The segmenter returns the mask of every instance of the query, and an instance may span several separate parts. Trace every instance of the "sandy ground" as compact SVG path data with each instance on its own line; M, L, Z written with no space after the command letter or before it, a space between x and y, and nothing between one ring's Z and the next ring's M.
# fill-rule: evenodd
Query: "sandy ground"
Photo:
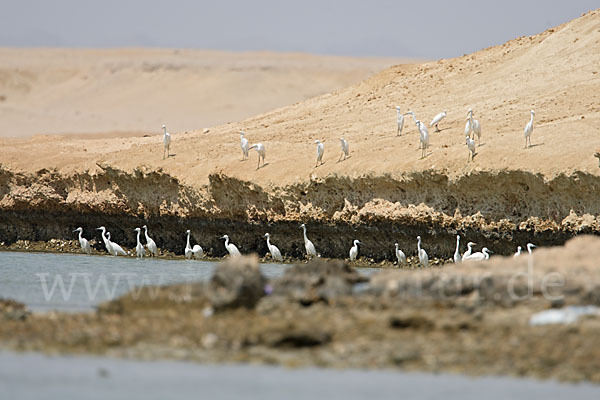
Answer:
M303 54L279 54L264 52L232 53L213 51L150 49L79 50L73 49L16 49L2 48L0 55L0 137L10 137L53 133L142 132L147 133L158 132L164 122L175 132L201 128L236 121L354 84L383 69L399 62L399 59L335 57Z

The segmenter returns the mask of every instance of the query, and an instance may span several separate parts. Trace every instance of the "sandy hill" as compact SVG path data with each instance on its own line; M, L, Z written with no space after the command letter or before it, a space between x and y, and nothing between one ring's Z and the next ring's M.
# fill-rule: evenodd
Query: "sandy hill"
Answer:
M134 132L156 132L164 122L175 131L182 131L235 121L354 84L400 60L394 59L335 57L300 54L279 54L264 52L232 53L215 51L148 49L5 49L0 49L0 136L9 137L37 134L61 133Z

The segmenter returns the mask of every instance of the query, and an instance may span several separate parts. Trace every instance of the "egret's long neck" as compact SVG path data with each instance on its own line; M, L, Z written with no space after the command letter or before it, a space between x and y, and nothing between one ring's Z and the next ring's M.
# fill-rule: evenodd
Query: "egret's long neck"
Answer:
M137 243L139 246L140 242L140 233L142 232L138 231L137 232Z
M188 231L187 236L186 248L190 248L191 247L190 244L190 231L189 233Z
M82 241L82 231L79 231L79 236L78 234L79 240L80 241Z
M459 249L459 245L460 239L461 238L457 237L457 241L456 248L457 252Z
M108 241L108 240L106 236L105 230L102 230L102 237L105 243Z
M418 249L419 254L420 253L421 247L421 240L419 237L417 245Z
M148 232L147 228L145 228L145 237L148 242L150 238L149 237L147 232Z
M306 227L303 227L303 234L305 242L308 241L307 235L306 232L307 232Z
M532 112L530 118L530 123L533 123L534 118L534 114Z
M225 247L228 247L229 242L229 238L227 236L225 239Z
M266 238L268 248L270 248L271 247L270 243L270 239L268 236L267 239Z

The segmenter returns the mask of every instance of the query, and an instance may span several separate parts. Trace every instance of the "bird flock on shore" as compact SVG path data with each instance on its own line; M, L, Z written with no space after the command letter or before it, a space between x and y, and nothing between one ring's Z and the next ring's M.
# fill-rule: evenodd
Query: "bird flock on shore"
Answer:
M151 257L158 257L158 248L155 242L148 234L148 229L146 225L133 229L137 234L135 252L136 258L143 258L147 253ZM454 263L459 263L467 261L473 261L488 260L493 252L484 246L480 252L473 252L474 242L468 242L466 251L461 255L460 250L460 235L456 235L456 248L453 258ZM101 231L101 236L108 254L114 256L124 256L129 255L121 246L110 240L110 233L102 226L96 229ZM186 259L201 259L205 256L202 247L197 244L192 247L190 243L191 230L186 231L187 238L184 253ZM300 224L303 234L305 257L310 259L320 256L314 244L307 236L307 228L305 224ZM275 261L283 261L283 257L278 247L271 243L271 236L268 232L265 236L269 256ZM417 256L421 267L429 267L429 257L422 245L421 237L417 235ZM229 256L240 256L241 252L236 245L231 242L229 236L225 234L219 238L224 240L224 246ZM91 254L91 247L89 241L83 237L83 228L79 227L72 232L78 232L78 239L83 253ZM364 244L358 240L353 240L349 253L349 261L357 261L359 253L359 245ZM394 252L398 267L407 263L407 257L396 242ZM526 247L530 255L536 246L529 242ZM520 257L523 248L519 245L513 257ZM145 247L141 242L140 236L143 228L146 241Z

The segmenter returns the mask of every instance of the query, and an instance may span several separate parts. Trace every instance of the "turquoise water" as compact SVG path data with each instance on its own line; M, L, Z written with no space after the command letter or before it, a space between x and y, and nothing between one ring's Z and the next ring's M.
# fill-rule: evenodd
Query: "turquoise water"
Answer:
M143 285L161 285L205 280L209 279L217 263L191 260L137 259L127 257L93 256L69 254L34 253L14 252L0 252L0 297L13 299L25 303L32 311L46 311L53 310L77 312L91 310L99 303L116 298ZM289 265L269 263L261 265L261 269L266 276L273 277L281 275Z

